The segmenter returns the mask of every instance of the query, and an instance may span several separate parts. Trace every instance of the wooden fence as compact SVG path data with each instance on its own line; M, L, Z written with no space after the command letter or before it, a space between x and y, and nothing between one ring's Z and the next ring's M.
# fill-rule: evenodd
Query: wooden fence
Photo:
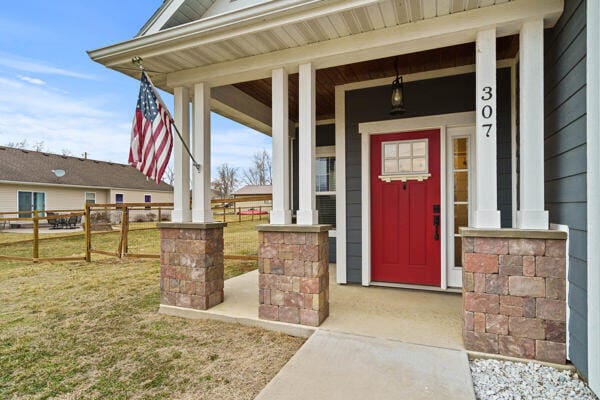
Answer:
M18 239L7 242L0 241L0 259L37 262L44 261L91 261L94 254L119 258L141 258L156 259L160 258L160 239L156 223L169 221L173 208L173 203L113 203L109 204L86 204L84 210L58 210L11 212L0 213L0 228L6 225L31 225L32 235L26 239ZM268 195L239 198L215 199L211 201L215 220L229 223L225 230L225 259L253 261L257 259L258 235L255 230L255 224L268 223L272 197ZM77 237L83 237L82 256L48 257L40 256L40 242ZM65 221L72 217L79 218L84 231L77 235L40 237L40 224L45 221L51 226L55 224L50 221ZM6 255L10 245L24 245L31 243L31 257L23 257L19 252L15 255Z
M37 262L48 261L78 261L85 260L85 256L55 257L40 257L39 245L41 241L56 240L66 237L50 237L40 238L40 221L55 221L68 219L72 217L79 217L81 222L85 217L85 210L46 210L42 211L34 210L33 211L11 212L4 212L0 213L0 223L4 227L12 225L10 224L20 225L25 224L30 222L33 235L32 239L26 239L0 243L0 248L15 245L20 245L30 243L32 244L32 256L28 257L12 256L4 254L0 254L0 259ZM30 215L30 217L22 217L23 214Z

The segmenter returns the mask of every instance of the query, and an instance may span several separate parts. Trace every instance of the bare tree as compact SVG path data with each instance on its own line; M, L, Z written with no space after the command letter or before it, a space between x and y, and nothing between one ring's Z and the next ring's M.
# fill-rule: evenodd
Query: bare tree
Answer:
M252 166L243 172L243 181L249 185L271 185L271 169L272 163L270 154L264 149L263 150L255 153L252 162Z
M71 156L74 154L70 151L72 150L66 149L62 149L61 151L61 155L64 156Z
M24 140L23 140L19 142L10 142L5 145L8 147L9 147L17 149L27 149L28 146L27 141L25 138Z
M36 142L33 146L33 150L39 152L40 152L44 151L45 147L45 145L44 141L38 141L40 142Z
M169 184L169 185L173 185L174 184L175 174L174 169L172 165L168 165L164 173L163 180L165 182Z
M212 183L213 189L218 193L221 198L226 198L233 193L237 186L239 182L238 176L238 169L230 166L226 162L217 168L217 173L215 178Z

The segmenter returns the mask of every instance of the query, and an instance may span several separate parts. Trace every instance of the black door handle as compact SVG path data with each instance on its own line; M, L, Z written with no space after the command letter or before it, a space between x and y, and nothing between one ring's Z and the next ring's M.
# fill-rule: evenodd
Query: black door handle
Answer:
M440 216L438 215L434 215L433 218L433 223L435 227L434 240L438 241L439 239L439 234Z

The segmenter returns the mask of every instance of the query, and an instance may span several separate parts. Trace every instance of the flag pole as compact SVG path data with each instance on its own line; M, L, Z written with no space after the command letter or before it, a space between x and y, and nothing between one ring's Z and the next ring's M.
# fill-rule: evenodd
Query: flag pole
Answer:
M188 154L191 160L194 167L200 174L201 170L201 165L196 161L189 148L187 144L183 138L177 126L173 120L171 120L171 124L174 128L184 148ZM138 66L143 73L147 73L142 63L143 59L138 56L132 58L132 63ZM151 84L153 91L155 88L150 78L146 75ZM159 93L155 93L158 99L162 102L162 100L158 94Z

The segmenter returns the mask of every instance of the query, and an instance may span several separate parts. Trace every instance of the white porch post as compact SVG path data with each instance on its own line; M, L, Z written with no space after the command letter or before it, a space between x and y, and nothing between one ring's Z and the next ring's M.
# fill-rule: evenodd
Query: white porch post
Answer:
M302 225L314 225L318 223L318 213L316 209L315 186L315 162L314 158L315 154L316 136L316 79L316 75L314 67L311 63L299 65L299 133L298 137L299 145L299 209L297 213L297 224Z
M273 207L270 220L270 224L291 224L290 194L290 190L289 133L288 81L288 73L283 68L272 70L272 169Z
M210 88L208 84L204 83L199 83L194 85L193 120L193 133L194 137L193 144L193 154L196 160L201 166L200 173L193 167L192 196L192 221L198 223L209 223L214 222L211 207L211 162L210 158L211 154L210 109Z
M475 142L476 146L475 173L474 220L472 226L476 228L500 228L500 213L497 208L497 173L496 140L497 124L496 101L496 29L492 29L478 32L476 42L476 135Z
M178 137L175 137L173 146L174 160L174 207L172 217L172 222L191 222L191 213L189 200L190 164L190 158ZM174 116L175 124L179 129L183 138L188 146L190 141L190 112L189 108L190 104L189 91L186 87L176 87L174 90Z
M520 35L520 48L519 53L520 75L520 209L517 214L517 227L521 229L548 229L549 219L548 212L544 210L544 94L543 90L544 80L544 74L543 19L523 23Z

